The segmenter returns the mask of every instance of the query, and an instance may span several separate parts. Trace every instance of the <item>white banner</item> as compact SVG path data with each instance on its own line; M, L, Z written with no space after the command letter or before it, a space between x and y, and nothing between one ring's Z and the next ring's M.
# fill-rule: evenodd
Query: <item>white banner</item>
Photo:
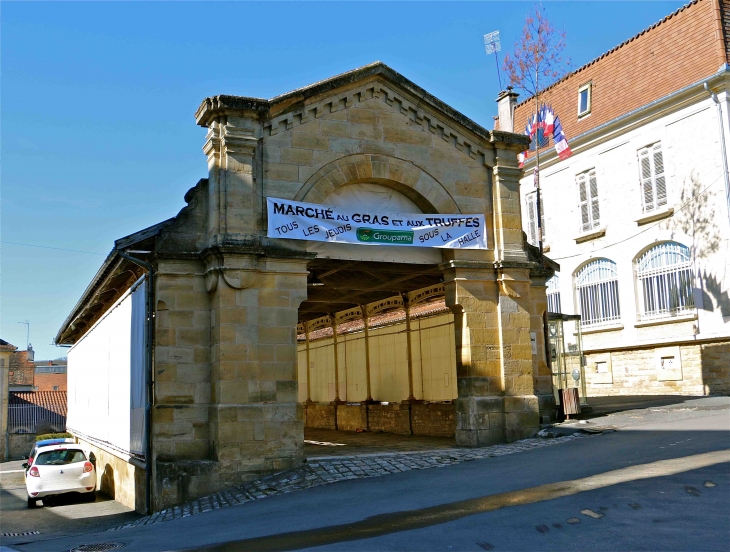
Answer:
M325 205L304 203L267 197L268 215L268 237L366 245L391 245L461 249L487 249L485 221L484 215L451 215L352 211Z

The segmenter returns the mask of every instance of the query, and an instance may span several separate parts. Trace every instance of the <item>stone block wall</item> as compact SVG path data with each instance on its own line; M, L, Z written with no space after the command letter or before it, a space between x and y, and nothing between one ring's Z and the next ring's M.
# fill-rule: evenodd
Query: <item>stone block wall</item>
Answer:
M586 354L586 387L588 396L641 395L691 395L726 394L730 393L730 342L653 347ZM678 357L672 370L661 368L661 356L671 356ZM597 363L606 363L607 372L597 372Z
M456 425L456 418L455 407L453 403L426 403L424 404L415 404L411 405L411 423L413 435L452 437L455 435Z
M730 342L726 343L705 344L700 346L701 363L703 380L705 387L705 394L715 394L730 395Z
M8 440L8 451L7 449L8 460L16 460L28 455L32 448L35 442L36 434L19 434L12 433L7 434ZM3 441L5 436L3 435Z
M355 431L358 429L367 429L368 425L368 406L363 404L361 405L338 405L336 410L337 418L337 429L343 431Z
M78 443L91 451L95 455L97 476L96 487L98 491L113 499L123 505L142 513L146 511L145 501L146 497L145 479L146 475L144 467L133 464L87 441L77 438Z
M160 461L209 459L209 405L211 401L210 356L211 317L209 295L202 274L204 270L202 263L191 261L161 261L155 278L156 322L154 372L155 401L152 413L153 449L156 459Z
M306 406L306 427L322 429L337 429L335 417L336 415L336 409L334 405L328 404L322 404L312 403L307 405Z
M360 428L368 431L406 435L454 437L456 429L456 409L453 401L448 403L380 404L368 404L338 405L311 403L304 406L306 413L306 427L324 429L336 429L342 431L355 431ZM337 427L334 422L335 414L337 418Z
M410 418L410 405L406 404L390 404L386 405L380 404L373 404L368 406L368 417L369 425L368 430L374 432L381 432L405 435L411 435Z

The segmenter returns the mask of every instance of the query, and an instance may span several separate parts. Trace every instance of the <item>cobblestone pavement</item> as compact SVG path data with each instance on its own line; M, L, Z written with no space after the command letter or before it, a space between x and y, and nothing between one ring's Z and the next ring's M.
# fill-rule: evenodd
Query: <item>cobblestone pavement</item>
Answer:
M350 456L336 456L312 458L300 467L268 475L257 480L182 504L108 530L112 531L163 522L237 505L252 501L340 481L380 476L417 469L437 468L459 463L517 453L523 451L569 442L589 435L578 433L556 439L532 438L512 443L480 448L455 448L427 451L362 454Z

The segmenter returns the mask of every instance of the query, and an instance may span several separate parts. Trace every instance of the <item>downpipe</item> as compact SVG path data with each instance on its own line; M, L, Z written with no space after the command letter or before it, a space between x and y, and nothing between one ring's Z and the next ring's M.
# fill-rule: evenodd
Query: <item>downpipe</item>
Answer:
M146 387L145 424L146 437L145 448L145 464L146 482L145 495L146 515L152 514L151 498L152 470L151 404L153 395L152 382L153 346L154 329L153 322L154 308L153 295L153 268L151 264L120 251L116 251L120 257L140 266L147 271L146 286L147 311L146 324L146 354L145 379ZM148 252L129 251L136 253L150 253Z
M721 104L715 92L712 91L707 81L703 84L705 91L709 93L712 100L716 104L719 129L723 162L723 172L729 221L730 223L730 175L728 171L728 162L724 130L722 121L723 119Z

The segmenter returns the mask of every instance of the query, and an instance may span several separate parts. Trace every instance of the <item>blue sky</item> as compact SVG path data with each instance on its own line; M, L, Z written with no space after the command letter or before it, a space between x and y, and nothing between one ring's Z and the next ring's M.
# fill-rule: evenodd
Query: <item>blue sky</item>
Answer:
M499 89L494 59L485 57L482 34L500 29L504 54L516 42L532 2L327 2L245 2L1 3L2 184L0 337L24 349L27 329L17 322L30 320L30 339L39 360L64 356L65 350L51 345L52 339L112 247L114 240L175 215L182 208L184 192L207 174L202 148L205 130L195 125L193 115L203 98L218 94L271 97L379 59L477 122L491 129ZM544 2L550 21L567 32L567 51L574 67L582 65L680 7L683 1L653 2ZM97 254L71 252L47 248L69 249Z

